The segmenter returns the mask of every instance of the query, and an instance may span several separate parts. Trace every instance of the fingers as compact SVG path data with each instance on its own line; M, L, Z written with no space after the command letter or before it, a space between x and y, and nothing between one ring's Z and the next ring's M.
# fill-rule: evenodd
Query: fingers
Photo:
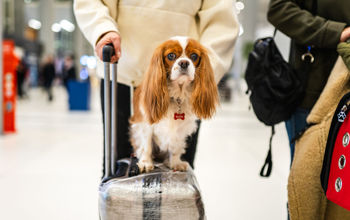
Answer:
M118 39L116 39L112 41L115 53L115 54L112 58L112 62L117 62L121 56L121 45L120 45L121 43L119 35L118 34Z
M113 63L118 61L121 56L121 39L118 33L114 32L109 32L104 35L101 38L96 45L95 50L96 53L98 57L102 60L102 55L103 47L108 44L113 44L114 49L116 54L111 57L111 62Z
M348 40L350 37L350 27L346 27L348 28L345 28L341 34L340 41L340 42L344 42Z

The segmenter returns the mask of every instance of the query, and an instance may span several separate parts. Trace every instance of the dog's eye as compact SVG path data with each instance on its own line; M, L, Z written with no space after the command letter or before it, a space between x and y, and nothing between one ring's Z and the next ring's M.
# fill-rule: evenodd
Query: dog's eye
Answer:
M192 61L196 61L198 59L198 55L196 53L192 53L190 56L190 57Z
M167 58L171 61L175 60L176 56L174 53L169 53L167 56Z

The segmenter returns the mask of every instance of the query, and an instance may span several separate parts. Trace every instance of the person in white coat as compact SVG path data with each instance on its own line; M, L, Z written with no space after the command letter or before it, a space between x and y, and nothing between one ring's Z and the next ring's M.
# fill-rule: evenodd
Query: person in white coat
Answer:
M235 0L74 0L74 11L77 22L84 35L94 48L98 61L97 73L103 78L102 49L105 44L112 43L117 53L112 58L112 62L118 61L118 158L129 157L132 151L128 136L128 119L130 115L130 95L135 87L139 85L156 46L174 36L187 36L197 40L208 49L211 64L214 71L216 82L220 81L221 77L227 72L232 62L234 46L238 34L239 28L234 8ZM184 159L188 161L192 167L197 144L198 130L188 140L188 146ZM101 88L101 98L103 110L103 82Z

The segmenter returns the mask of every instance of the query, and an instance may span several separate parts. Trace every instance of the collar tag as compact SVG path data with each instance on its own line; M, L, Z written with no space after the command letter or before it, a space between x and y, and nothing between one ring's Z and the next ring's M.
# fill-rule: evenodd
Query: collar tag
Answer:
M185 120L185 113L174 113L174 120L179 120L177 119Z

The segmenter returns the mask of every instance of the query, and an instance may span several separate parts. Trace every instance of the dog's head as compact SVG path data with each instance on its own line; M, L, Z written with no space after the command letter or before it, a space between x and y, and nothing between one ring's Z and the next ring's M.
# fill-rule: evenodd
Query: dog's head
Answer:
M174 37L163 43L157 47L152 57L148 70L145 75L144 90L144 104L148 106L146 113L151 123L157 122L163 117L167 110L170 102L169 85L177 85L182 89L187 89L192 93L191 96L192 111L201 119L209 118L214 114L218 99L217 87L214 78L213 70L210 63L207 51L200 43L195 40L185 37Z

